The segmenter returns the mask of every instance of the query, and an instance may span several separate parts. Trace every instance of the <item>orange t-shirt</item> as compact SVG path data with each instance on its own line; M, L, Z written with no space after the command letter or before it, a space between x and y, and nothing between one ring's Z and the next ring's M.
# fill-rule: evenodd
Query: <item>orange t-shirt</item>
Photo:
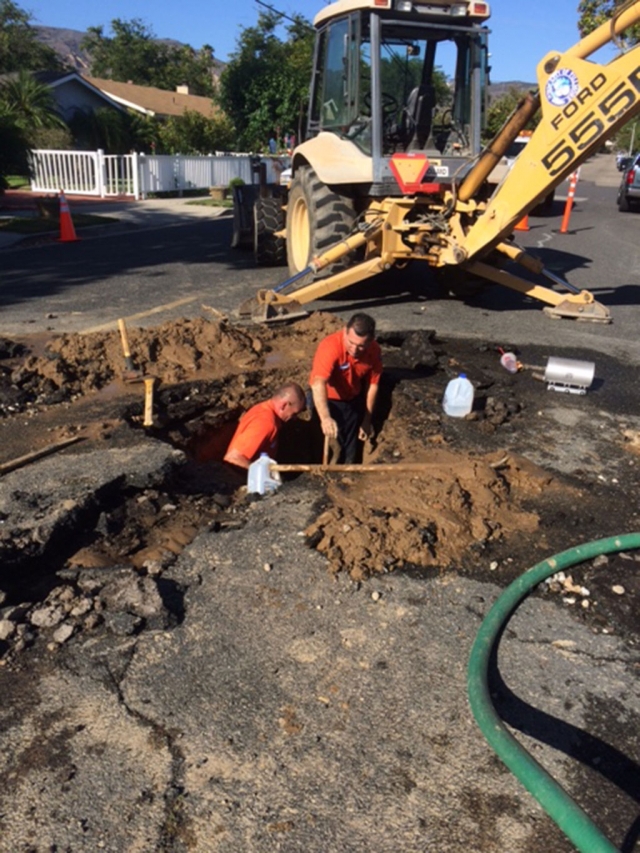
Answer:
M359 395L365 383L373 385L378 384L382 371L381 349L374 339L357 359L351 356L346 351L344 335L344 328L324 338L319 344L314 357L310 378L311 385L316 378L326 379L328 399L346 401L352 400Z
M274 457L277 450L277 436L283 422L275 412L272 401L270 400L255 405L242 415L227 451L233 450L241 454L250 461L254 461L263 452L268 453L270 457Z

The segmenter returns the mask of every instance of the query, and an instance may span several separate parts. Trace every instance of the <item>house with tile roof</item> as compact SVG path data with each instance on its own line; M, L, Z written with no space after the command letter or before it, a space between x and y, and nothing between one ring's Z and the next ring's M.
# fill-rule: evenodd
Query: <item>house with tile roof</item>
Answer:
M146 115L162 118L172 116L179 116L188 111L193 111L201 114L208 118L212 118L220 112L214 105L211 98L190 94L188 86L179 86L175 92L151 87L87 76L83 78L93 87L124 108Z
M35 78L41 83L49 87L54 99L59 113L65 121L71 120L78 111L90 112L100 108L109 107L120 112L126 112L126 108L99 88L93 85L90 81L74 71L55 72L51 71L39 71L34 74ZM0 79L6 79L17 76L16 72L11 74L0 75Z

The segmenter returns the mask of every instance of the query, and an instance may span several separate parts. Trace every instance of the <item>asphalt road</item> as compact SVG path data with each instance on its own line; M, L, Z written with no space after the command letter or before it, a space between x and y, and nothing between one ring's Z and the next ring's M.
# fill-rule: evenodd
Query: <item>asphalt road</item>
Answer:
M285 268L255 269L250 252L231 249L232 223L230 214L214 218L203 217L201 207L193 217L124 220L117 227L86 233L78 243L55 243L4 250L0 278L0 334L15 335L46 331L84 331L113 327L120 316L140 325L152 325L173 318L201 313L203 303L229 313L260 288L273 286L287 277ZM522 347L531 344L604 352L630 363L640 363L640 344L637 339L640 295L640 261L636 250L640 218L634 213L621 214L614 203L620 178L613 155L598 155L583 166L568 233L560 234L567 184L560 185L551 216L529 218L530 231L517 233L519 244L534 251L551 271L579 287L591 290L612 311L613 325L601 325L551 320L542 313L542 304L495 285L467 302L438 297L436 289L428 286L428 273L393 271L386 280L376 280L343 293L341 298L310 305L347 315L354 309L366 310L375 316L382 330L434 328L443 336L478 337Z
M487 746L467 708L466 671L470 646L500 587L451 572L427 578L393 572L357 589L342 575L330 580L324 560L301 536L324 496L317 482L300 482L248 507L244 526L203 530L159 580L144 578L159 599L177 597L176 623L153 624L137 635L113 615L114 632L80 632L59 647L39 643L26 661L0 671L0 853L31 850L199 852L374 853L498 853L568 853L573 847ZM501 640L499 710L530 750L623 851L637 850L638 737L640 714L637 649L615 634L596 633L557 602L535 596L522 605ZM6 250L0 259L0 334L91 329L113 324L120 315L147 325L181 314L197 314L204 303L227 311L258 288L278 282L281 270L256 271L247 255L230 250L231 219L221 218L150 230L138 225L78 243ZM636 344L638 268L634 256L638 218L615 209L615 173L607 184L583 181L569 235L558 235L562 205L520 237L523 244L538 247L555 271L586 287L605 279L612 291L597 295L613 307L614 326L591 326L548 320L537 306L495 287L472 305L405 294L382 300L372 295L356 304L373 312L383 328L433 327L443 334L561 345L639 358ZM75 523L113 492L159 488L177 454L149 438L135 448L110 447L44 459L0 479L0 503L10 543L36 543L55 567L59 519ZM563 424L574 445L577 423L600 425L592 410ZM543 428L565 452L558 424ZM584 540L592 531L571 528L568 535ZM560 394L552 411L572 409ZM336 305L346 314L356 305L347 298Z

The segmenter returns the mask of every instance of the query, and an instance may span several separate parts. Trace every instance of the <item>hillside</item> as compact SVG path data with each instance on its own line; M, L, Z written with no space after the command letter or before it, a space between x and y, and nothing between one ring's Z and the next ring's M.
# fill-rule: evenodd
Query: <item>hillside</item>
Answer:
M66 66L82 73L91 74L91 56L80 47L81 43L87 34L86 32L62 28L39 26L35 26L38 37L41 41L55 51ZM224 67L225 63L218 60L214 60L217 75ZM180 42L169 39L158 39L162 43L179 46Z
M39 40L56 52L65 65L81 73L90 71L90 56L80 48L81 41L87 36L85 32L75 30L42 26L35 26Z
M513 89L520 91L536 90L538 84L529 82L517 81L508 81L506 82L491 83L489 87L489 95L490 99L494 99L500 97Z

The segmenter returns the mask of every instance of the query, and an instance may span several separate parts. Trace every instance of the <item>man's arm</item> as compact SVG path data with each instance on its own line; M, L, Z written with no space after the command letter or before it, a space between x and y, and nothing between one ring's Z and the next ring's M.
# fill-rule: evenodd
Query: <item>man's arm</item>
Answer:
M317 376L311 384L311 388L315 407L318 414L323 434L331 438L337 438L338 434L338 426L335 420L331 416L329 410L327 390L327 381Z
M224 457L224 461L241 468L248 469L251 461L241 453L233 449L229 449Z
M371 435L372 429L371 422L378 391L378 383L374 384L370 384L367 390L365 402L365 413L359 429L359 439L364 441Z

